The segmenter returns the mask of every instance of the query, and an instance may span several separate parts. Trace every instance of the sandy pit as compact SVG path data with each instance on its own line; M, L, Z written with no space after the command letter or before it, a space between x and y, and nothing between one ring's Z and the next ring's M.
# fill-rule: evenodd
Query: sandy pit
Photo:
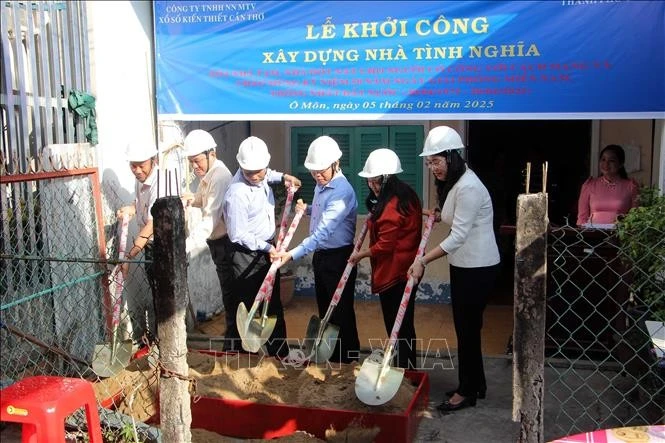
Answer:
M221 354L215 355L191 351L187 357L190 377L194 380L195 391L193 395L216 398L243 400L267 404L283 404L317 408L377 413L400 413L406 410L417 389L406 377L392 401L380 406L368 406L357 399L354 387L356 375L360 368L360 364L333 364L296 367L272 358L243 354ZM96 383L95 389L99 400L108 399L120 392L113 405L118 411L145 422L157 413L158 404L157 389L157 374L154 367L155 358L148 356L133 362L124 370L115 376ZM372 441L379 429L359 429L350 434L349 430L330 430L326 434L326 441ZM293 435L291 441L321 441L305 433ZM207 439L208 431L194 430L198 436L195 441L199 442L214 441Z
M262 358L252 355L243 354L215 356L201 353L191 352L188 356L190 375L196 379L196 394L207 397L245 400L268 404L287 404L307 407L379 413L397 413L405 411L414 395L416 388L406 379L393 399L382 406L368 406L357 399L354 386L357 373L360 368L360 364L343 364L311 365L304 367L292 367L272 358Z

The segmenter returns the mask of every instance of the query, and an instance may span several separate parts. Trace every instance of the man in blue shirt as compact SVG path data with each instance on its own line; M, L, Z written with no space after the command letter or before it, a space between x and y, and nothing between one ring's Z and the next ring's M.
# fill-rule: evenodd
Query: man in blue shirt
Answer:
M269 169L270 154L264 141L253 136L246 139L241 143L236 157L240 167L232 179L224 196L223 211L227 234L223 238L226 243L224 265L228 279L229 297L229 307L225 305L226 313L225 351L243 351L236 321L236 313L239 305L243 302L249 310L271 266L270 253L275 254L274 238L276 225L275 220L275 202L273 192L268 183L282 182L287 188L291 186L300 187L301 181L296 177ZM286 328L280 296L279 275L277 275L268 309L268 315L276 317L276 327L265 345L269 356L288 357L289 351L286 341Z
M297 246L286 253L276 254L285 263L291 259L296 260L314 251L312 260L315 282L315 291L320 319L324 317L353 249L356 225L357 203L355 192L339 166L342 153L336 141L328 136L320 136L311 143L304 165L309 170L316 183L312 205L307 208L307 212L311 217L308 237ZM360 348L354 308L354 288L358 269L354 267L347 281L341 298L330 319L331 323L339 327L338 341L330 361L345 363L358 360Z

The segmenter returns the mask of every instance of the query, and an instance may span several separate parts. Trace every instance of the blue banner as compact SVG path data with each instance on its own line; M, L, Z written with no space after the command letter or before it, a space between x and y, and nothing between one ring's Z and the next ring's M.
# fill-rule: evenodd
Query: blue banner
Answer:
M472 2L397 1L379 2L347 1L268 1L264 2L190 1L156 1L154 7L158 114L161 120L350 120L478 119L661 118L665 118L665 1L556 1Z

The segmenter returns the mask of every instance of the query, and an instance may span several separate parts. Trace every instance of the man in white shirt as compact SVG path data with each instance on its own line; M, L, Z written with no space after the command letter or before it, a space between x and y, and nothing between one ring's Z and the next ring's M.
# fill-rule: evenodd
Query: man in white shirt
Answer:
M222 290L222 300L226 313L228 305L226 298L229 291L224 289L228 286L226 274L222 272L222 262L225 255L225 243L222 239L227 232L222 213L224 195L232 178L230 171L222 161L216 158L216 144L213 138L207 131L197 129L190 132L186 137L184 142L185 152L195 175L200 178L200 183L194 195L183 195L184 204L201 209L201 220L189 233L186 243L186 249L188 256L195 247L205 241L210 251Z
M157 149L154 144L145 143L129 144L126 155L129 162L130 168L136 179L135 190L135 200L132 205L125 206L117 210L116 214L119 219L126 214L130 219L136 215L139 232L125 258L132 261L143 250L146 254L146 260L151 253L153 234L153 220L150 209L158 197L157 181L158 177ZM152 266L145 266L152 288ZM130 263L123 263L122 272L126 275Z
M126 155L131 170L136 179L135 190L135 199L133 204L119 208L116 213L117 217L122 218L124 214L130 218L136 216L139 231L131 247L125 256L125 260L135 260L137 255L142 251L144 252L145 266L145 271L151 291L153 306L156 313L155 298L155 285L153 261L153 219L150 210L158 197L158 150L154 143L150 142L129 144ZM121 271L126 279L130 264L126 262L121 265Z

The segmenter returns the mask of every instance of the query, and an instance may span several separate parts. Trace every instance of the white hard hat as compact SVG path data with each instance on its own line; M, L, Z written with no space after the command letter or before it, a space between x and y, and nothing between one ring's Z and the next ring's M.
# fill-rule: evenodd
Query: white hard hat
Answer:
M185 156L189 157L212 150L217 146L212 136L207 131L200 129L195 129L188 133L184 141Z
M446 151L460 149L465 147L459 134L453 129L447 126L439 126L430 130L425 141L423 150L420 156L423 157L432 155Z
M365 163L363 170L357 174L361 177L370 178L385 175L397 174L403 172L400 160L395 152L387 148L379 148L370 153Z
M304 164L307 169L318 171L328 168L342 156L342 153L336 141L332 138L328 136L320 136L313 141L310 145L308 151Z
M157 147L155 146L154 142L133 142L128 145L126 152L126 157L129 162L142 162L156 156L158 153Z
M271 158L266 143L258 137L250 136L241 142L236 158L241 168L250 171L255 171L263 169L267 167Z

